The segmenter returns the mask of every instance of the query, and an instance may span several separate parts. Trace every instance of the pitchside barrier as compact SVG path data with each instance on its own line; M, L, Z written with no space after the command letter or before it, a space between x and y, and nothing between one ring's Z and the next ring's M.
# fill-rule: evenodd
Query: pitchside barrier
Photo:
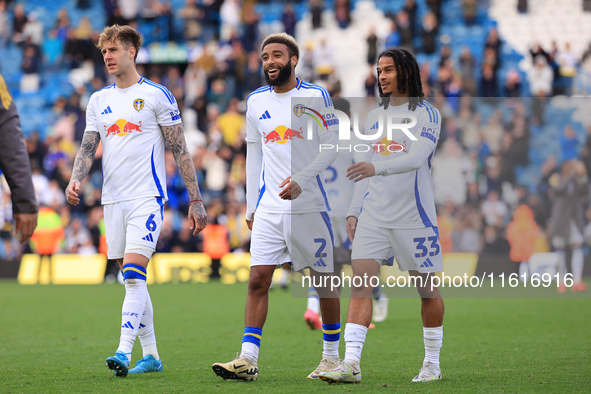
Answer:
M34 254L25 254L22 258L18 272L18 280L20 284L98 284L103 282L107 263L106 257L100 254L92 255L58 254L50 256L41 256ZM148 267L147 284L160 283L204 283L210 280L212 272L212 260L206 253L155 253ZM472 253L448 253L443 255L444 271L446 275L455 276L474 275L477 270L482 270L481 263L486 265L490 264L499 265L493 261L479 259L479 255ZM246 253L228 253L221 259L219 272L221 284L229 284L248 281L249 273L250 255ZM408 272L400 272L396 263L392 266L384 266L381 272L381 276L388 277L408 276ZM346 276L352 276L351 266L345 266L344 272ZM517 270L517 263L508 263L505 267ZM281 274L281 270L276 270L277 280Z

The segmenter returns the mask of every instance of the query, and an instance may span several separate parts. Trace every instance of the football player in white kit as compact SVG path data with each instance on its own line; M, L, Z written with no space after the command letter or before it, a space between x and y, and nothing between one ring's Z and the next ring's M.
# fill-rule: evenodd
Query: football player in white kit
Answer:
M421 314L423 321L425 356L421 372L411 381L422 382L442 379L438 356L442 345L444 304L438 288L431 286L430 275L443 269L441 249L439 240L431 174L431 161L440 134L441 116L437 110L424 100L418 65L415 58L405 49L393 48L380 53L377 69L382 105L369 113L365 126L365 135L375 135L365 161L350 166L347 175L357 182L354 197L347 217L347 230L352 243L352 263L354 277L376 276L381 263L392 247L401 271L408 270L411 276L421 277L415 283L422 301ZM329 372L320 374L320 379L330 382L361 382L360 358L372 314L371 285L363 283L363 287L353 287L344 335L346 346L345 358L340 366ZM402 129L394 129L390 140L379 133L381 121L384 130L387 117L398 120L393 123L410 125L406 130L414 135L413 140Z
M80 200L80 184L90 170L100 141L103 147L103 179L102 200L108 249L108 258L117 260L123 273L126 292L123 304L120 343L115 355L106 359L107 366L118 376L125 377L129 373L161 372L163 368L157 349L154 331L152 302L146 285L147 265L154 251L162 225L164 203L167 199L165 165L164 160L165 140L169 145L191 198L188 216L194 236L206 226L207 218L198 186L194 165L188 150L176 100L166 88L140 76L134 64L141 44L140 34L131 27L115 25L103 29L97 46L101 51L109 73L116 82L91 95L86 114L86 127L80 149L76 156L72 176L66 191L67 202L77 206ZM130 370L131 355L136 336L140 337L144 357Z
M291 260L295 271L308 267L313 278L327 278L333 271L332 246L333 242L328 203L319 175L333 162L338 154L329 151L319 152L319 143L337 143L338 123L334 115L332 101L326 90L316 85L304 82L295 77L294 69L299 59L299 49L293 37L282 33L268 36L261 45L263 68L268 86L257 89L247 99L246 123L247 161L247 224L252 231L251 252L251 266L245 316L245 326L240 355L235 360L225 363L216 363L211 367L217 375L225 379L256 380L259 374L258 359L262 336L262 329L266 319L268 307L268 293L275 267ZM324 318L323 331L324 344L322 360L316 371L328 371L340 364L338 346L340 335L340 304L337 290L319 289L320 303ZM307 134L309 118L315 118L313 133Z
M351 131L351 138L350 149L339 149L337 158L321 175L331 209L330 214L334 237L334 251L335 275L339 277L344 264L351 264L351 243L348 237L346 228L347 212L353 198L355 183L346 177L346 173L349 166L363 160L363 153L355 151L352 147L362 143ZM322 329L322 321L320 315L318 294L314 288L310 286L308 294L307 306L304 315L304 320L310 329ZM374 299L373 320L377 322L382 322L386 319L388 312L388 299L379 285L372 290L372 295ZM350 102L340 97L334 97L333 102L335 109L341 111L350 117ZM375 327L372 322L368 328Z

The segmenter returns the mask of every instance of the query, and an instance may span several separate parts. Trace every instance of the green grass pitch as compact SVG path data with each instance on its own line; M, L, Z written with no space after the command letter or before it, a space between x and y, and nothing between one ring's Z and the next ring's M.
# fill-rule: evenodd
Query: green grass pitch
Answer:
M369 332L362 358L363 383L353 385L333 385L305 379L321 359L322 333L309 330L302 319L306 300L291 298L291 293L276 289L271 292L269 314L264 330L259 364L260 376L257 382L222 381L211 370L212 363L231 361L240 348L247 285L224 285L217 283L149 286L155 310L155 325L160 354L164 364L164 372L115 378L105 365L105 359L114 354L118 344L121 306L125 289L121 285L75 286L21 286L11 281L1 281L0 286L0 393L247 393L369 392L476 393L566 393L591 392L591 298L517 299L447 299L444 326L444 343L441 355L443 381L428 383L409 383L420 367L424 352L418 299L391 299L388 319ZM138 340L134 349L132 365L142 356ZM341 339L341 356L344 356L344 343ZM343 300L344 317L348 300Z

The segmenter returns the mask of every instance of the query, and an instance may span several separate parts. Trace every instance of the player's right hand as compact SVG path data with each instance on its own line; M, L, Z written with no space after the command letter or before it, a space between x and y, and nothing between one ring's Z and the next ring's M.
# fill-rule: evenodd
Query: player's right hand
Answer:
M18 214L14 214L15 224L15 229L17 234L21 233L20 234L19 240L21 244L27 242L31 237L34 232L37 225L38 217L38 213L20 213Z
M250 230L252 231L252 229L254 218L254 212L252 215L252 219L250 220L246 219L246 222L249 229Z
M65 192L67 201L70 204L76 206L79 204L80 200L78 193L80 189L80 182L71 182L67 187Z
M347 229L346 227L348 237L351 243L353 241L355 235L357 222L357 218L353 216L349 216L348 218L347 216Z

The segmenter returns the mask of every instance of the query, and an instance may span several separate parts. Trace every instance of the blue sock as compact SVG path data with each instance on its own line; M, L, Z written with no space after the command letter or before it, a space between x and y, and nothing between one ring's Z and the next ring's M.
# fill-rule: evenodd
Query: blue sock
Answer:
M256 364L258 360L259 351L262 337L262 328L252 327L245 327L244 332L242 343L241 355L251 360Z
M341 322L334 324L322 324L323 334L323 357L333 358L339 358L339 350L338 352L340 338L341 328Z

